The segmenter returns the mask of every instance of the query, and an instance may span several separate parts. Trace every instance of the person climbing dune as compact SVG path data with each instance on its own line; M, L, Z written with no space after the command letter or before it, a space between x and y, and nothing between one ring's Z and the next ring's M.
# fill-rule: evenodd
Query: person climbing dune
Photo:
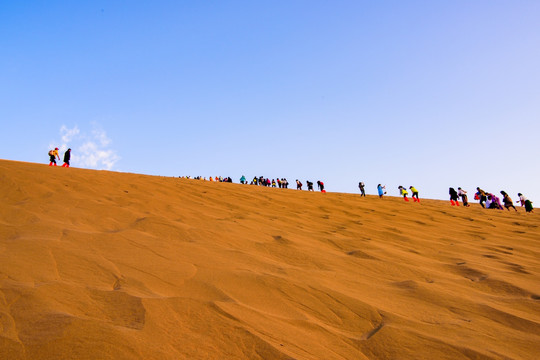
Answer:
M53 150L51 150L48 152L49 158L50 156L50 161L49 166L57 166L56 160L56 156L60 161L60 157L58 151L59 150L57 147Z
M417 189L413 186L410 186L409 189L410 189L412 193L412 197L414 201L415 202L420 202L419 198L419 194Z
M68 148L66 152L64 154L64 165L63 163L62 167L70 167L70 166L71 148Z
M404 187L400 185L401 186L398 186L399 191L400 189L400 195L402 195L404 199L404 201L408 202L409 201L407 197L408 193L408 192Z

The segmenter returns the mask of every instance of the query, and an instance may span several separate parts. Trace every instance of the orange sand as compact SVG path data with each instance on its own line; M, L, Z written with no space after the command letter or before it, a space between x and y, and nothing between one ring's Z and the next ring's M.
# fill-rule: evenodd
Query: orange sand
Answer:
M540 355L540 215L481 209L478 205L455 208L443 201L423 200L421 204L405 203L399 198L360 197L354 194L314 193L232 184L50 166L1 160L0 173L0 359L468 359L537 359Z

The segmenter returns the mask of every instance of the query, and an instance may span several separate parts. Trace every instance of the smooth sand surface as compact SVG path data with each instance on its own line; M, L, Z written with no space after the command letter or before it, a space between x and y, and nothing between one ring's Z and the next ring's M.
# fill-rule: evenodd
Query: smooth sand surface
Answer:
M355 194L321 193L163 177L59 167L0 160L0 359L439 359L540 359L540 214L481 209L476 203L469 208L450 206L448 201L422 200L422 204L406 203L400 198L359 197Z

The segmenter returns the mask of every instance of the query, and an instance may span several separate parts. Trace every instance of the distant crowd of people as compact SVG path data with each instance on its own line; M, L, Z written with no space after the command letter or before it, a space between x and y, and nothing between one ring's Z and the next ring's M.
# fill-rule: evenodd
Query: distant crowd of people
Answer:
M511 208L517 211L510 196L504 191L500 191L502 197L502 205L500 198L492 193L487 193L478 187L474 197L476 201L477 199L482 207L488 209L497 209L502 210L506 209L510 211ZM459 206L459 199L461 199L463 206L468 207L470 206L468 200L467 192L459 186L457 191L451 187L449 188L450 202L452 206ZM520 203L522 207L525 207L526 212L533 212L533 208L532 201L528 200L522 193L518 193L519 200L515 202ZM409 186L414 202L420 202L418 190L413 186ZM379 198L383 198L384 195L387 194L385 185L377 184L377 190ZM408 203L408 192L406 188L400 185L398 188L400 194ZM365 197L365 184L361 181L358 185L361 195Z
M502 198L502 204L500 198L494 194L485 191L477 187L474 197L483 208L489 209L510 210L511 208L517 211L510 196L504 191L500 191ZM270 179L263 176L255 177L248 183L252 185L288 189L289 181L285 178L280 178ZM459 206L460 197L464 207L469 207L467 192L459 186L457 191L452 187L449 188L450 202L452 206ZM532 201L528 200L522 193L517 193L519 198L516 202L521 204L525 208L526 212L533 212ZM48 152L50 162L48 166L57 166L56 159L60 160L58 147ZM217 176L208 178L209 181L226 182L233 183L232 177L225 177ZM70 167L71 150L69 147L64 154L64 162L62 167ZM420 203L419 194L418 190L413 186L409 186L412 196L413 201ZM379 198L383 198L387 193L385 185L377 184L377 191ZM408 202L408 190L404 187L400 185L398 188L399 194ZM358 186L361 193L360 197L365 197L365 186L364 182L359 182ZM317 181L318 190L322 192L326 192L322 181ZM312 181L306 180L307 188L308 191L314 191L313 185ZM296 179L297 190L302 190L303 185L301 181ZM240 184L248 184L246 177L243 174L240 179ZM193 177L199 180L208 180L204 177ZM190 175L183 178L191 179Z
M241 184L247 184L259 186L288 189L289 183L286 178L278 178L272 179L262 176L259 177L255 176L249 183L246 178L243 174L239 180ZM206 178L206 177L197 176L192 179L202 180L214 181L219 182L228 182L233 183L232 178L228 177L224 178L220 176ZM317 183L318 189L322 192L326 192L324 188L324 183L318 179ZM308 191L314 191L313 185L313 181L306 180L307 188ZM296 179L297 190L303 190L303 184L300 180ZM183 178L191 179L193 178L190 176L184 176Z
M507 209L509 212L511 208L517 211L510 196L504 191L499 191L502 196L502 205L499 197L492 193L487 192L477 187L477 191L474 196L475 200L478 200L480 205L484 208L489 209L497 209L502 210ZM521 204L522 207L525 207L526 212L533 212L532 202L525 197L522 193L518 193L519 200L515 201Z
M483 208L490 209L510 210L511 208L517 211L510 196L504 191L500 191L502 198L502 204L499 197L491 193L487 193L478 187L474 197L480 204ZM270 179L262 176L258 177L255 176L249 184L270 187L276 187L288 189L289 182L284 178ZM460 187L456 190L452 187L449 188L450 202L452 206L460 206L459 202L461 198L462 206L469 207L467 191ZM419 192L416 187L411 185L408 189L401 185L398 187L399 195L403 197L404 201L409 202L408 194L410 189L412 201L420 203ZM525 208L526 212L533 212L532 202L526 198L520 193L518 193L519 198L518 203ZM385 185L377 184L377 191L379 198L383 198L387 193ZM233 182L230 177L223 178L219 175L214 178L210 177L208 181ZM364 182L359 182L358 187L360 191L360 196L365 197L366 195ZM306 179L307 191L314 191L314 183ZM323 181L317 181L318 188L321 192L325 192ZM303 190L303 184L300 180L296 179L297 190ZM240 180L240 184L248 184L245 176L243 174ZM197 179L207 180L206 178L200 177L194 177ZM188 176L184 178L192 178Z

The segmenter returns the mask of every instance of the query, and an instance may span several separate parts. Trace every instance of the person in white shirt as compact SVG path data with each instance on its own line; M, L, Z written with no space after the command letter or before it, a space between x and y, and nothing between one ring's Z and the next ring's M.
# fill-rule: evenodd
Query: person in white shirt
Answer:
M463 204L463 206L469 207L470 205L468 203L467 191L464 190L460 187L458 187L458 196L461 197Z

